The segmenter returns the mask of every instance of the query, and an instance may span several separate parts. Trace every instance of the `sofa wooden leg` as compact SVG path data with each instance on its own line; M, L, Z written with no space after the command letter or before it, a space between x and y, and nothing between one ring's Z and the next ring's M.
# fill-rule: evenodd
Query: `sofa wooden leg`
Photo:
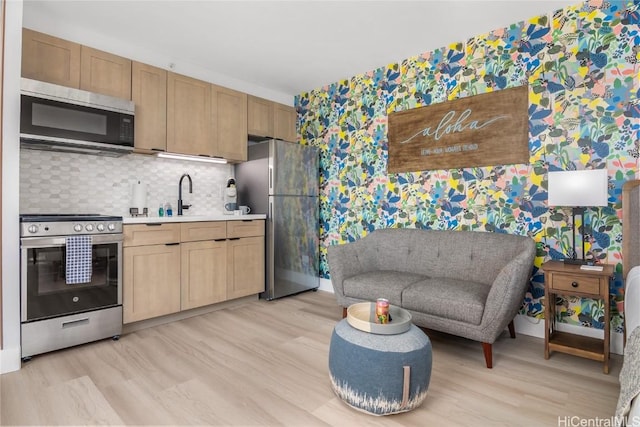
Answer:
M516 338L514 322L513 319L508 325L508 327L510 335L511 338L514 339Z
M347 308L344 308L343 306L342 318L346 318L347 316Z
M492 344L483 342L482 344L486 365L486 367L490 369L492 368Z

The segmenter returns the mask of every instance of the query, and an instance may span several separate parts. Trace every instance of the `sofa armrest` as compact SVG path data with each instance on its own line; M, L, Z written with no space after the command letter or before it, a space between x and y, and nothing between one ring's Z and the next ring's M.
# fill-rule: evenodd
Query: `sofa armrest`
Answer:
M344 288L343 283L345 279L365 272L359 259L357 251L359 245L357 241L339 245L332 245L328 247L327 259L330 277L338 303L344 307L348 306L344 293Z
M630 334L625 346L623 364L619 375L620 389L615 415L618 420L622 420L625 416L629 421L628 423L634 425L635 418L640 412L640 326L634 329Z
M485 308L480 326L486 339L484 342L492 343L513 319L522 305L532 272L536 249L533 240L523 251L504 266L492 284L485 304Z

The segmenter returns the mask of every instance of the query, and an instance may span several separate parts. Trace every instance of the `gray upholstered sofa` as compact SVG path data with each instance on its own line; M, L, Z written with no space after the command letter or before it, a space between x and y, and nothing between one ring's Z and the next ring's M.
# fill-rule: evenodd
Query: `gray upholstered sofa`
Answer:
M445 231L396 228L377 230L357 241L328 247L328 267L338 304L345 308L354 303L385 298L392 304L402 307L411 313L414 325L456 335L481 342L487 367L492 368L492 345L508 325L512 338L516 337L512 322L522 304L532 271L536 251L535 242L529 237L487 232L461 231Z

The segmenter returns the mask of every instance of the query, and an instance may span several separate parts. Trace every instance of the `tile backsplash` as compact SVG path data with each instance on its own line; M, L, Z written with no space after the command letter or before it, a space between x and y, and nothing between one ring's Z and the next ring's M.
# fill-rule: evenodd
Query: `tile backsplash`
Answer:
M132 198L132 185L139 180L147 185L147 204L150 216L157 216L159 204L168 202L172 204L175 216L177 210L178 186L181 175L188 172L193 182L193 193L189 194L187 179L183 180L183 202L192 205L184 215L222 214L223 190L229 177L233 176L233 166L157 158L153 156L133 154L117 158L88 155L20 149L20 213L92 213L128 216Z

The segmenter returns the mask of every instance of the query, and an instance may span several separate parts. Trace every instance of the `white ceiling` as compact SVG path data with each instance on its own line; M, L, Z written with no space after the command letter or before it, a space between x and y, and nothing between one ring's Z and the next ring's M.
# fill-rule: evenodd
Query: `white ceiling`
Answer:
M547 14L565 6L577 4L575 0L445 1L267 1L189 1L185 0L103 1L24 0L23 26L137 59L154 58L155 65L181 72L189 68L208 70L220 77L215 82L239 89L243 86L257 89L246 92L272 93L271 98L288 98L290 103L293 96L425 52L542 14Z

